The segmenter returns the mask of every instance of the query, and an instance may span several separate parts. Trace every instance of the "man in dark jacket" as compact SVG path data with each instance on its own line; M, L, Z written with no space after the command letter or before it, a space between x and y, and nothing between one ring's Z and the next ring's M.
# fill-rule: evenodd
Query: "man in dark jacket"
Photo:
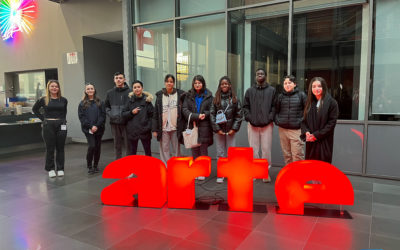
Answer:
M275 123L279 128L280 141L283 154L286 165L295 161L304 160L304 142L300 139L301 131L301 125L303 118L304 109L307 97L304 92L299 90L296 86L296 80L293 75L284 76L283 89L276 99L275 108L276 115L275 116Z
M276 90L266 82L266 73L264 69L257 69L256 74L256 84L248 89L245 94L243 106L244 119L248 122L248 135L249 145L253 148L254 158L260 158L267 159L269 164L269 169L271 166L271 153L272 141L273 121L275 113L274 104L274 99ZM268 179L264 179L263 182L270 182L270 177ZM261 158L259 155L260 145L262 153Z
M130 146L127 142L126 127L126 122L122 115L122 112L125 106L129 99L128 95L130 91L129 87L125 81L125 75L117 71L114 75L114 79L115 87L107 91L105 102L106 113L110 120L111 130L112 128L112 134L114 138L114 144L116 160L122 157L122 145L124 142L126 149L126 155L130 155Z

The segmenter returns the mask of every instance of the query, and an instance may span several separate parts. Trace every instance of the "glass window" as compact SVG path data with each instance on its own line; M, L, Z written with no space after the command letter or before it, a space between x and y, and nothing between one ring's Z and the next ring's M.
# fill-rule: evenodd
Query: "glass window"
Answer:
M359 102L360 82L360 72L362 25L362 5L342 8L335 8L298 14L294 15L293 28L292 73L297 77L299 89L307 90L310 79L316 76L323 77L327 82L330 93L338 102L339 106L339 119L364 119L363 113L365 102Z
M274 1L272 0L228 0L228 4L230 8L242 6L256 4L260 3Z
M400 89L397 81L400 79L400 28L400 3L396 0L388 0L384 1L375 1L375 31L373 56L372 65L372 80L371 92L370 119L375 120L400 120Z
M330 7L338 7L342 5L349 4L348 2L350 2L349 0L295 0L294 3L295 13L299 13L299 12L315 10ZM359 3L365 3L368 1L366 0L351 0L351 5L352 4Z
M164 87L164 76L167 74L173 74L175 65L174 58L174 51L173 22L167 22L165 23L135 27L134 31L135 43L135 64L136 78L144 82L144 90L154 93Z
M30 103L31 104L46 94L46 91L45 72L43 71L39 72L18 73L18 84L16 90L15 88L16 95L18 98L26 100L26 103Z
M150 22L153 21L169 19L174 17L175 1L173 0L135 0L133 4L134 23Z
M239 96L243 96L244 92L254 83L254 76L257 68L262 68L266 70L267 74L267 80L271 85L279 88L281 79L287 73L288 43L288 11L289 5L287 3L270 6L229 12L228 72Z
M226 74L226 51L225 14L219 14L177 21L177 54L176 56L178 85L184 90L189 90L191 87L191 83L194 76L200 74L205 78L208 87L214 94L217 88L219 78Z
M195 0L180 0L178 9L179 11L179 16L184 16L197 14L201 13L217 11L220 10L225 9L225 0L201 0L203 1Z

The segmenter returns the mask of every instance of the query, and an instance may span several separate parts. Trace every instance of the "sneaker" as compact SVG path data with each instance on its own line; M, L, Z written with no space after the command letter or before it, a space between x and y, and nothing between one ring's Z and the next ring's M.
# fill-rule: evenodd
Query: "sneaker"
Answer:
M224 177L219 177L221 178L217 178L216 181L218 183L223 183L224 179Z
M267 183L271 182L271 179L269 175L268 178L264 178L263 181L265 183Z
M93 169L94 173L99 173L99 171L98 167L95 166Z
M93 174L94 173L94 169L91 167L89 167L88 170L88 174Z
M57 175L60 177L64 176L64 171L63 170L59 170L58 172L57 170Z
M52 178L56 177L56 172L53 170L52 170L48 172L49 177Z
M196 178L198 179L196 180L204 181L205 179L205 177L204 176L200 176Z

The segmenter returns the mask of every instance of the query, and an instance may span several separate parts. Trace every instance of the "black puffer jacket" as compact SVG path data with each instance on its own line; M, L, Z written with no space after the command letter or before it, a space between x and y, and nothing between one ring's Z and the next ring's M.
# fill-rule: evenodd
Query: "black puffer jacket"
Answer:
M245 120L249 122L252 126L259 127L263 127L269 125L273 121L275 113L275 108L274 106L276 89L267 83L263 85L255 85L246 91L243 103L243 111Z
M191 128L193 128L193 121L195 121L198 128L199 135L198 139L198 143L203 144L208 144L209 146L213 144L213 133L210 118L210 108L212 104L213 99L212 92L208 89L203 93L204 97L200 107L200 113L197 112L197 107L195 99L196 92L189 90L185 98L183 105L182 110L185 120L184 130L186 128L189 116L192 113L189 126ZM199 117L200 114L205 114L205 119L200 121Z
M213 130L216 134L220 130L225 133L228 133L231 129L237 132L240 128L242 120L241 105L239 100L237 100L237 103L233 103L231 99L229 94L224 94L224 92L221 96L221 106L218 106L213 103L210 110L210 116ZM227 120L227 122L220 124L216 124L216 115L219 110L225 111L225 115Z
M151 102L153 98L151 94L147 92L143 92L141 97L135 96L132 91L129 95L129 99L130 98L123 111L123 116L127 121L126 130L127 128L128 139L132 140L143 139L151 139L152 115L153 117L154 108ZM132 110L140 106L140 110L137 114L133 114Z
M98 127L98 132L95 133L104 133L106 115L105 111L104 104L105 103L101 102L99 107L95 101L91 100L87 108L84 106L83 101L81 101L78 107L78 114L81 124L82 133L89 134L89 129L90 129L94 126Z
M275 110L275 124L280 127L287 129L300 129L303 118L304 107L305 107L307 97L303 91L299 91L297 88L290 92L283 90L276 99Z
M156 99L154 112L152 124L152 132L157 132L157 141L160 141L162 137L162 95L167 93L165 88L162 89L155 94L156 95ZM183 143L183 138L182 134L185 124L185 120L182 116L182 106L185 98L186 92L182 90L178 89L174 89L173 94L176 90L177 94L178 104L178 111L177 132L178 140L182 145Z
M115 87L107 91L105 102L105 106L106 112L110 119L110 124L125 124L126 122L123 118L122 116L122 112L125 106L128 101L129 97L128 97L130 90L127 84L125 82L125 85L121 88L119 88Z

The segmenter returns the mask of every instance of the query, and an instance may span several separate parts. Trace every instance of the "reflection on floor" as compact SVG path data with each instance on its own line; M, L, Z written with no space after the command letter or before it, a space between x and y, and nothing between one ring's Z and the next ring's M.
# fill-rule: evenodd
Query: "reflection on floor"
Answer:
M66 175L62 178L49 179L44 169L44 152L34 152L6 157L2 156L0 162L0 249L186 249L206 249L210 248L243 249L400 249L400 182L394 181L350 176L355 192L355 206L345 208L353 216L352 220L304 216L277 215L275 211L276 199L274 193L274 183L265 184L259 180L255 181L254 200L260 204L267 204L268 213L243 213L218 211L218 205L212 205L209 210L152 209L105 206L101 205L100 196L101 189L114 181L102 179L100 174L87 177L84 157L87 146L79 144L71 144L66 146ZM215 177L206 180L196 186L196 196L202 200L217 202L226 198L226 184L215 184ZM101 161L101 168L113 159L112 143L104 143ZM279 168L272 168L272 177L276 177Z

